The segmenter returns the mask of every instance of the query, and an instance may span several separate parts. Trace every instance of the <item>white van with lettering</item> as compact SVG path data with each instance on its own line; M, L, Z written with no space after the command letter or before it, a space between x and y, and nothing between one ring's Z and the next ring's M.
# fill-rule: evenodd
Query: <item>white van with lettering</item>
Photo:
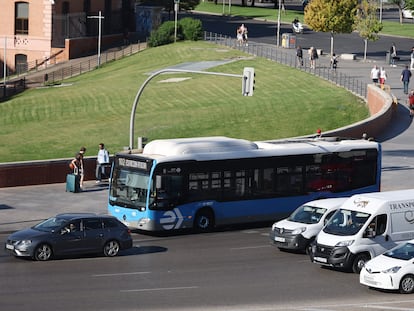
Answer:
M414 238L414 190L405 190L360 194L350 197L330 219L317 236L310 249L310 257L312 262L322 265L346 269L350 269L355 273L359 273L365 263L372 258L392 248L401 242L409 240Z
M297 251L307 251L310 244L315 238L326 222L333 214L348 198L328 198L308 202L300 206L287 218L274 223L270 233L270 239L272 244L280 249L283 249Z

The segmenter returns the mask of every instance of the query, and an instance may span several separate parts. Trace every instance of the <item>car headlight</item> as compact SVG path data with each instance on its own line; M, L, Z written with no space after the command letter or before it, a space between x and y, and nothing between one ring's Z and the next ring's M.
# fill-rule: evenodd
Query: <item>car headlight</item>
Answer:
M305 231L306 231L306 227L299 227L301 228L294 229L292 232L293 235L297 235Z
M341 247L346 247L352 245L354 242L354 240L345 240L347 241L342 241L337 243L336 246Z
M23 250L21 251L27 250L27 248L31 245L32 241L30 240L20 240L22 241L17 241L15 244L15 248L19 250Z
M401 266L394 266L394 267L381 271L384 273L390 274L393 273L397 273L401 268Z
M272 231L274 231L277 227L277 223L274 223L272 226Z

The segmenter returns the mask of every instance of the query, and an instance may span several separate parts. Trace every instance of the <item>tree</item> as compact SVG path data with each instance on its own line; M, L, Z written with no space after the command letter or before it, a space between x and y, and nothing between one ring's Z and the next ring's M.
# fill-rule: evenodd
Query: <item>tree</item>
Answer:
M354 24L354 28L364 40L364 60L366 60L368 40L375 41L379 39L378 33L382 30L383 26L377 17L377 6L376 1L370 0L362 0L362 1L356 15Z
M406 0L405 3L405 9L411 10L414 11L414 0Z
M331 36L331 55L333 54L334 46L334 33L351 33L353 29L354 20L358 4L358 0L313 0L305 7L304 20L308 27L315 31L326 32L330 32Z
M403 22L403 17L402 10L403 10L405 6L405 2L407 2L404 0L389 0L390 3L394 4L398 7L399 13L400 24L404 23Z

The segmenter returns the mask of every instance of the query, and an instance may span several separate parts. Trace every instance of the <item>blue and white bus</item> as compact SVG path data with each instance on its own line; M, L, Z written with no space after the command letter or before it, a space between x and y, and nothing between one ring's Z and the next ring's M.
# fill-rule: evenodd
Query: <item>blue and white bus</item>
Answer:
M200 230L209 230L216 226L240 223L271 221L284 217L305 202L321 198L349 196L358 193L379 191L381 174L381 146L378 142L363 140L347 140L335 138L301 139L270 142L253 142L245 140L223 137L205 137L203 138L191 138L156 140L149 142L142 151L123 151L115 156L109 192L108 212L131 228L149 231L159 231L189 228Z

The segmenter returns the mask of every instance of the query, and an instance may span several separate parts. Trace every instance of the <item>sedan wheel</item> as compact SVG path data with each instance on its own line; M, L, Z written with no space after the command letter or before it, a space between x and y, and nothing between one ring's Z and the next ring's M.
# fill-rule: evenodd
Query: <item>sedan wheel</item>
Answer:
M35 250L34 255L34 259L38 261L45 261L49 260L52 256L52 249L49 245L45 244L40 244Z
M407 275L403 277L400 283L400 293L407 294L409 294L413 292L414 290L414 276L412 275Z
M112 257L117 255L120 249L120 246L118 242L114 240L107 242L104 247L104 255L108 257Z

